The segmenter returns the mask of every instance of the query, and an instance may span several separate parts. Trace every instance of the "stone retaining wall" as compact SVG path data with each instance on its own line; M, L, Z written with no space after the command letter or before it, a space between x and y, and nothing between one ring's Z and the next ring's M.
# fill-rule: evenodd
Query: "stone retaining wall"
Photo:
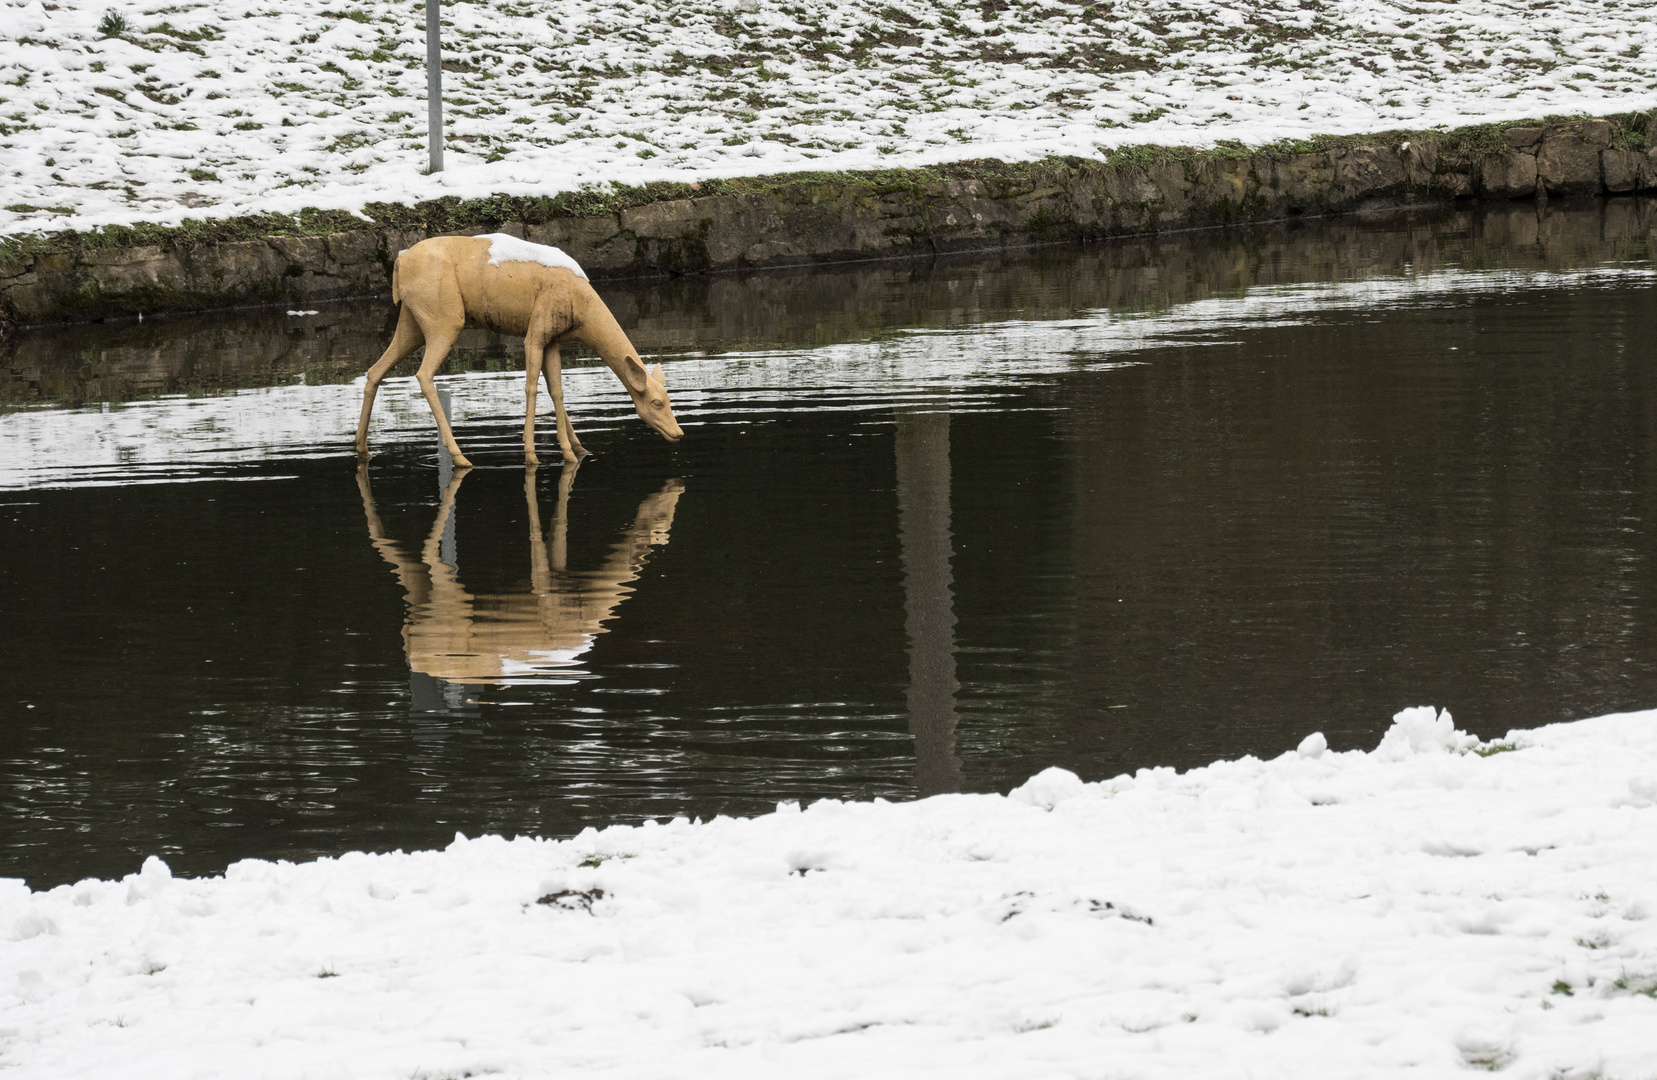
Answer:
M762 191L658 201L607 214L530 223L503 221L470 232L501 231L564 248L597 279L911 256L1106 237L1446 201L1595 196L1657 189L1657 151L1644 132L1632 140L1610 121L1592 119L1503 129L1500 142L1475 152L1434 136L1303 153L1115 155L1105 162L1066 158L990 179L880 183L853 178L785 183ZM34 324L267 303L296 304L389 293L389 270L397 252L426 237L426 231L373 227L327 235L29 254L0 247L0 324Z

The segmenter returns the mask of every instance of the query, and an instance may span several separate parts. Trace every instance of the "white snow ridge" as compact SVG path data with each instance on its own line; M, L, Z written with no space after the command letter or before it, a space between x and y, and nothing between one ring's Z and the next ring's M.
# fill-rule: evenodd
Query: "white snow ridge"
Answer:
M756 818L609 827L562 841L459 837L443 852L352 854L300 865L244 860L214 879L176 880L158 858L119 882L90 880L34 894L15 880L0 887L0 1068L16 1078L137 1077L842 1077L1461 1078L1487 1068L1515 1078L1657 1076L1657 713L1628 714L1543 728L1479 745L1433 709L1403 711L1377 752L1331 752L1320 737L1267 762L1245 757L1180 774L1161 768L1091 784L1049 769L1011 796L957 794L904 804L823 802Z
M585 280L587 275L576 260L557 247L535 244L507 234L494 233L485 235L479 238L491 241L489 252L491 265L498 265L504 262L533 262L550 267L568 269Z

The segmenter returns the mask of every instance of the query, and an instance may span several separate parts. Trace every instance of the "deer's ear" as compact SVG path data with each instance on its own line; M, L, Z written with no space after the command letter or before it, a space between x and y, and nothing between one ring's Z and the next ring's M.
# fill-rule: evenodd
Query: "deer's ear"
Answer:
M614 368L617 375L628 389L634 393L643 395L648 392L648 374L644 366L636 356L625 354Z
M650 380L655 384L665 388L665 377L662 365L658 362L648 373Z

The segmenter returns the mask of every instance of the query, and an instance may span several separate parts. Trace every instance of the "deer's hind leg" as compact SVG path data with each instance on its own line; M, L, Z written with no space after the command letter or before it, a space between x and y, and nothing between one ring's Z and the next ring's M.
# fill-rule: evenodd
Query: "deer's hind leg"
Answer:
M392 341L379 360L368 369L365 380L363 404L356 434L356 448L359 455L366 455L368 451L367 433L372 409L380 383L397 364L417 350L425 341L425 336L408 305L403 304Z
M434 417L442 445L449 452L456 468L469 468L471 463L460 450L440 401L433 377L445 360L466 323L467 313L454 266L446 265L414 267L419 273L405 273L402 277L404 310L411 314L425 340L425 351L416 374L416 379Z

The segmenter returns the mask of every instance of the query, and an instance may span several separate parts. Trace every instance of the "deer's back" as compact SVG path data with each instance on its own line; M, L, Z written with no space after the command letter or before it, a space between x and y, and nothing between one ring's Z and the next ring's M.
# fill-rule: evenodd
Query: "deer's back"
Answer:
M489 262L490 240L472 237L436 237L420 242L399 255L397 266L399 292L404 305L413 304L417 315L447 321L460 317L468 324L516 336L526 335L537 310L544 310L554 337L571 327L577 292L584 284L568 269L523 261L504 261L495 265Z

